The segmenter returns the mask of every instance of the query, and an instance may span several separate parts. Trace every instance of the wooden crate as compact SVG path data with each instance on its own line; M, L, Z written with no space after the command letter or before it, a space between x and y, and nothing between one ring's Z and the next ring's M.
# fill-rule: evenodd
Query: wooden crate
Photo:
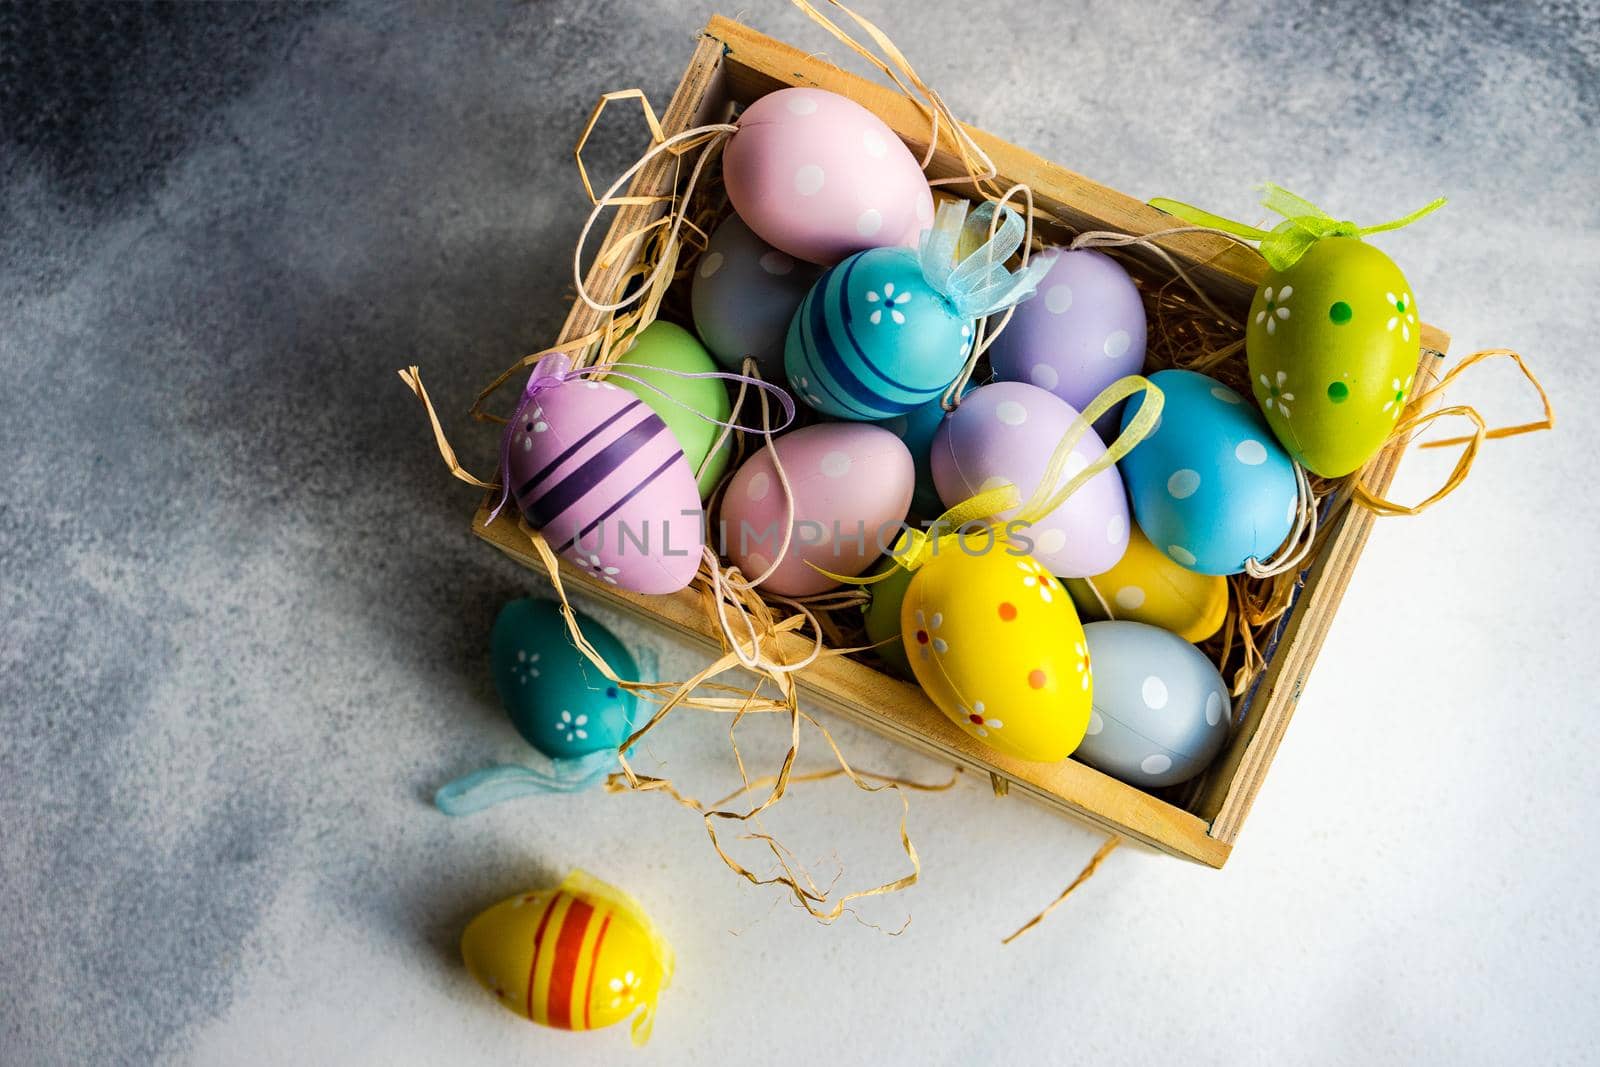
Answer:
M1225 863L1275 754L1375 518L1363 509L1344 508L1331 518L1334 527L1276 635L1268 663L1225 750L1181 807L1071 760L1046 765L1013 759L981 745L948 720L916 687L847 657L826 658L800 674L800 687L806 701L935 757L1005 780L1009 795L1026 795L1099 828L1219 869ZM852 98L882 117L920 160L926 150L930 127L917 108L897 91L852 75L729 19L713 17L662 120L665 135L728 118L734 108L789 85L820 87ZM1006 181L1030 184L1038 206L1067 227L1040 226L1046 239L1065 243L1076 231L1102 228L1140 235L1174 225L1170 216L978 130L970 130ZM1162 240L1220 306L1245 313L1262 269L1256 257L1219 237L1190 234ZM627 614L659 624L714 651L721 647L696 587L668 596L635 595L597 582L563 563L563 582ZM542 567L512 516L490 523L484 506L472 525L476 534L527 566ZM1448 337L1424 324L1416 392L1434 384ZM654 197L672 191L676 162L663 156L641 171L629 194ZM607 234L604 250L665 211L657 204L622 207ZM579 301L574 305L557 344L581 337L600 326L601 315ZM587 275L589 292L611 293L630 258L621 254ZM1366 483L1380 492L1389 486L1399 459L1398 448L1378 455L1366 472ZM958 156L940 149L926 172L932 178L965 174ZM801 656L810 642L790 634L783 650ZM1168 270L1152 257L1152 269Z

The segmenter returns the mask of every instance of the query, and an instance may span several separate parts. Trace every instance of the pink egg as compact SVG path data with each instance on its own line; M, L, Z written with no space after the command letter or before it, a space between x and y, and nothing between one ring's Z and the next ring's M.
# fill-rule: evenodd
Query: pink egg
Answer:
M1076 420L1078 411L1055 395L1039 387L1015 382L998 382L978 388L964 398L957 410L947 416L934 436L930 459L933 481L946 507L1007 482L1014 483L1025 502L1040 484L1051 455ZM1126 551L1129 533L1128 505L1123 483L1115 465L1088 480L1067 500L1024 532L1034 545L1030 554L1055 575L1075 578L1099 575L1114 566ZM1106 452L1101 438L1090 428L1077 443L1053 489L1064 486L1070 477ZM1000 513L1008 519L1014 510Z
M512 428L507 477L515 501L532 526L541 530L553 549L602 581L640 593L669 593L684 588L696 575L704 544L703 516L693 472L667 425L640 398L610 383L574 379L542 389Z
M762 589L782 596L803 596L822 592L839 584L806 564L851 577L860 575L897 540L910 505L915 477L913 458L898 437L881 427L858 423L824 423L789 432L747 460L730 481L722 501L720 531L726 555L750 578L761 575L776 557L783 540L786 498L772 456L775 449L793 494L793 522L789 550Z
M850 99L818 88L788 88L766 95L745 109L723 151L723 179L731 203L750 229L770 245L806 261L828 266L866 248L900 245L914 247L934 216L932 194L916 159L883 120Z

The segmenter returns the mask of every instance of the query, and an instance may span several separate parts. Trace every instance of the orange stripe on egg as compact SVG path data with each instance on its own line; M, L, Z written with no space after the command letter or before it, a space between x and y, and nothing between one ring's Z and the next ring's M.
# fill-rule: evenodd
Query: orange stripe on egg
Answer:
M576 972L581 961L581 947L594 912L593 906L583 899L573 898L566 912L555 944L546 1000L546 1011L550 1025L571 1030L572 997Z
M549 924L553 914L566 897L564 893L553 893L547 903L536 928L533 938L530 956L525 1014L531 1021L544 1022L535 1012L536 999L534 993L541 954L540 950Z
M583 1029L588 1029L592 1026L590 1013L593 990L602 944L612 917L608 910L601 923L590 953L590 963L588 980L584 983Z

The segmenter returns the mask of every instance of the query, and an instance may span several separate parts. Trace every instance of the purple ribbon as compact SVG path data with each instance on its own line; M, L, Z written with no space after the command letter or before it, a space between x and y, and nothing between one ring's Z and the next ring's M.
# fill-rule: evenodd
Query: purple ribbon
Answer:
M533 368L521 398L502 435L500 463L502 485L499 499L489 517L490 523L496 519L509 499L509 463L515 429L539 394L558 385L603 373L609 377L625 379L649 389L713 425L747 433L765 433L768 429L714 418L689 406L648 381L610 366L573 369L571 359L562 352L552 352L541 357ZM685 379L718 379L750 385L773 394L783 408L783 421L771 431L779 433L791 424L796 414L795 403L786 389L752 376L730 372L687 372L661 367L647 369L654 373L662 373Z

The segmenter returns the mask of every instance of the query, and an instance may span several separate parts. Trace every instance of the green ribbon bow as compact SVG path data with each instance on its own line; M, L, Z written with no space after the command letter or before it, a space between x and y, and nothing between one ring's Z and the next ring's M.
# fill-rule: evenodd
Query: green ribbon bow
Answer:
M1261 186L1263 206L1284 217L1284 221L1268 232L1168 198L1156 198L1149 201L1152 206L1192 223L1217 229L1246 239L1259 241L1259 251L1273 269L1281 272L1291 267L1319 240L1331 237L1361 237L1404 227L1430 214L1446 204L1446 198L1441 197L1403 217L1373 226L1358 227L1354 222L1336 219L1307 200L1272 183Z

